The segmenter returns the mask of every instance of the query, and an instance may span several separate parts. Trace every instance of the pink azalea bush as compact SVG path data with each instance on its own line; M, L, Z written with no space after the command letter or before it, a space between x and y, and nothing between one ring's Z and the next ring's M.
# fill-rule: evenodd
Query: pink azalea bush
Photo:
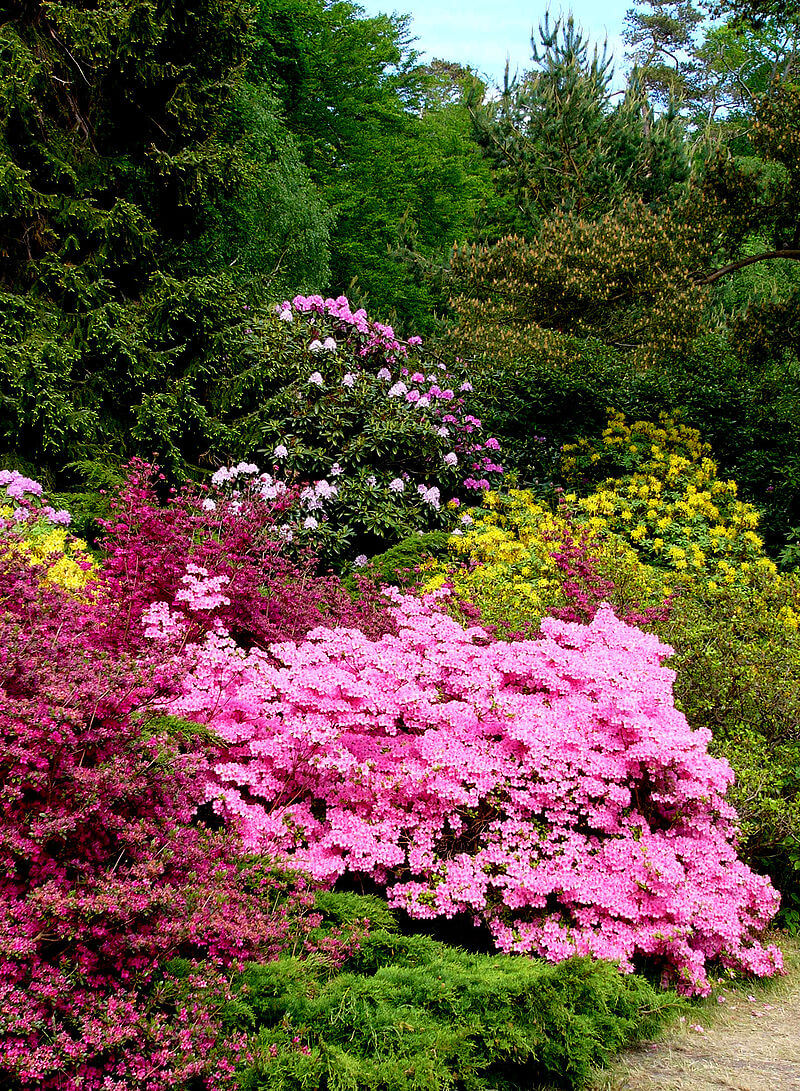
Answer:
M219 1010L230 995L229 974L247 958L270 959L305 935L319 920L307 911L311 897L306 879L284 876L247 857L234 833L213 832L196 817L208 777L207 742L190 731L179 736L167 731L163 717L153 719L153 702L181 685L174 661L161 671L158 643L152 661L107 655L103 611L58 589L43 588L36 568L10 555L0 557L0 1085L13 1091L157 1091L190 1083L210 1089L232 1086L236 1062L246 1054L243 1035L223 1035Z
M316 629L303 639L245 651L220 627L186 647L184 619L158 606L158 640L182 647L181 661L190 664L181 696L167 703L171 712L212 726L228 744L208 786L208 797L235 822L246 844L255 851L281 854L317 879L332 882L348 872L385 884L389 901L421 919L467 913L488 925L501 951L535 952L557 961L576 952L612 960L628 971L637 955L656 960L686 992L708 992L707 964L710 960L765 976L780 968L780 953L757 938L777 910L778 896L768 882L736 859L736 816L723 797L733 777L728 764L707 754L708 733L692 731L672 700L673 673L661 663L670 650L650 635L621 622L603 605L589 625L546 619L540 640L491 641L481 627L463 628L429 598L423 601L394 592L394 632L375 640L352 628Z

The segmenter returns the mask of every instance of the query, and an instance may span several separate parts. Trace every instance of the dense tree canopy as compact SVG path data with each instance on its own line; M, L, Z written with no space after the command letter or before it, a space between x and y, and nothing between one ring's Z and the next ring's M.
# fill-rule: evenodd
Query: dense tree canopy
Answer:
M462 100L462 86L474 79L468 71L421 63L412 45L408 19L392 15L367 16L350 0L270 0L261 4L256 24L257 44L249 67L250 79L267 81L275 90L313 178L333 214L330 282L335 294L343 290L364 301L390 299L393 312L416 328L427 328L441 300L435 270L442 266L453 239L468 237L493 199L489 171L472 137L469 116Z
M284 368L263 320L277 300L300 291L344 292L407 333L437 331L448 354L451 323L458 321L458 350L497 360L549 359L553 366L599 353L628 367L676 369L701 337L714 336L755 376L794 366L798 346L799 234L797 19L794 8L723 9L709 22L689 3L642 2L629 17L630 68L626 86L615 91L609 58L569 18L541 23L528 72L493 91L455 59L420 63L406 18L368 15L348 0L183 0L179 3L45 0L4 5L0 29L0 292L0 443L20 462L45 465L65 484L138 452L199 473L219 459L245 455L243 436L259 434L251 415L272 396Z
M204 387L232 328L242 322L231 281L268 272L288 286L327 276L327 217L270 96L243 79L250 48L251 12L232 0L202 0L159 6L144 0L87 5L68 1L8 5L0 29L3 74L0 86L0 234L2 309L0 320L0 444L33 459L54 458L61 462L129 450L133 436L146 450L165 449L161 418L171 405L181 416L169 429L183 431L187 456L194 459L214 439Z
M406 16L368 14L352 0L0 0L0 670L1 790L0 961L0 1083L11 1091L142 1091L347 1087L529 1086L551 1073L577 1088L593 1063L673 1005L636 976L640 965L691 993L737 989L726 974L775 974L781 952L760 942L782 899L780 925L800 930L800 22L797 0L640 0L627 21L628 54L615 63L569 16L542 19L527 72L493 88L455 56L422 61ZM404 931L409 921L460 943L493 943L514 958L473 955ZM306 882L368 886L376 896L307 889ZM476 1023L488 980L501 999ZM570 963L547 974L523 953ZM473 997L454 1023L453 997Z

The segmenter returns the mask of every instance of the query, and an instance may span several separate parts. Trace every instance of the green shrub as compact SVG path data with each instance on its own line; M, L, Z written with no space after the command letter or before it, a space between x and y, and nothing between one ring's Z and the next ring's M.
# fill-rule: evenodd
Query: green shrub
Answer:
M548 482L558 475L559 452L561 445L602 430L607 419L609 406L622 404L630 370L614 351L596 341L573 338L550 332L543 333L524 359L509 359L501 352L491 354L491 358L474 364L478 378L475 384L479 415L491 434L500 438L505 458L520 474L525 482Z
M783 895L783 922L797 927L800 904L800 633L797 628L797 614L800 609L800 584L794 576L764 577L753 577L751 585L731 584L713 591L698 587L676 599L669 622L659 624L659 635L676 649L671 665L676 671L676 699L693 727L708 729L713 735L711 750L728 758L737 778L728 798L741 816L742 855L755 869L767 872Z
M394 915L383 899L377 896L364 895L348 892L322 890L316 893L313 908L323 916L322 926L323 930L338 927L346 928L356 922L368 921L370 927L387 933L397 931L397 925Z
M622 1047L652 1035L679 1003L670 993L659 993L640 977L622 975L608 964L578 957L556 966L522 956L471 955L425 936L403 936L380 929L368 935L340 975L327 976L323 963L289 958L247 968L239 981L236 1004L229 1010L229 1024L254 1031L252 1065L239 1077L242 1091L287 1091L296 1089L437 1091L444 1087L523 1089L545 1077L571 1088L584 1086L592 1066L604 1063ZM368 904L362 917L375 908Z
M437 558L446 556L449 550L450 534L446 531L433 531L435 532L413 534L405 537L394 546L382 553L370 558L368 573L384 584L392 584L400 586L418 583L426 574L415 571L429 558Z

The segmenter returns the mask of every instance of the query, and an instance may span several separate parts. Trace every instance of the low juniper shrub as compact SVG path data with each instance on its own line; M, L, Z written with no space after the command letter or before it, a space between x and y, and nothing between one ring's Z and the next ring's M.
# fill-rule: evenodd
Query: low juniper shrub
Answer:
M520 1091L548 1078L569 1089L584 1086L592 1066L606 1063L620 1048L651 1036L679 1004L673 994L657 991L638 976L623 977L610 965L576 957L553 967L528 957L473 955L422 936L404 936L392 930L373 929L334 977L318 963L284 958L265 966L249 966L235 986L235 1008L230 1009L232 1025L253 1031L252 1060L241 1076L242 1091L285 1091L300 1087L348 1087L360 1091L376 1087L402 1087L412 1091L436 1091L445 1086L490 1086Z

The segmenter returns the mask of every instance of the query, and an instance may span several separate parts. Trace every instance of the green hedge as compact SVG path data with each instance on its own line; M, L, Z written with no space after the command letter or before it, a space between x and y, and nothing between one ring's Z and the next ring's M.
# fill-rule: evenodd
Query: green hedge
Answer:
M424 936L404 936L381 927L367 936L340 972L330 977L323 961L289 958L247 968L239 982L237 1003L231 1007L231 1026L254 1031L254 1061L239 1079L242 1091L295 1091L326 1088L330 1091L440 1091L444 1088L526 1089L542 1078L570 1088L584 1087L593 1066L604 1064L621 1048L653 1034L680 1002L668 993L659 993L641 977L621 975L612 965L578 957L555 966L523 956L471 954ZM362 899L349 895L348 914L357 915ZM367 899L360 916L375 916L375 899ZM341 896L326 895L334 903Z

